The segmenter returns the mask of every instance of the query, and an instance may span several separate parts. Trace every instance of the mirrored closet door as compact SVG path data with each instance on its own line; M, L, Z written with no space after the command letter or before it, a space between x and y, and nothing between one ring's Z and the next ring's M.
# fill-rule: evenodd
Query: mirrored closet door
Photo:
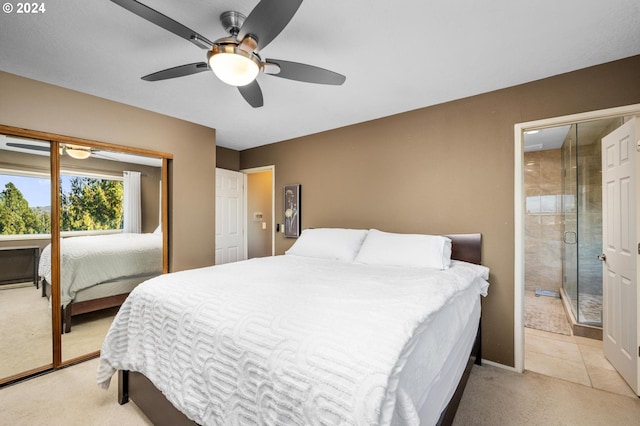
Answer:
M130 291L143 281L163 273L161 214L162 158L87 146L63 145L60 161L60 231L61 235L60 282L63 332L62 337L62 361L68 361L98 350L118 309Z
M51 315L49 300L42 296L42 290L38 274L40 252L51 242L51 193L50 142L0 134L0 379L10 378L22 372L36 372L52 367L52 338Z
M35 373L96 356L106 333L120 305L135 286L151 277L168 272L168 244L167 231L169 154L126 147L0 126L0 154L0 253L18 269L30 271L30 275L0 277L0 385Z

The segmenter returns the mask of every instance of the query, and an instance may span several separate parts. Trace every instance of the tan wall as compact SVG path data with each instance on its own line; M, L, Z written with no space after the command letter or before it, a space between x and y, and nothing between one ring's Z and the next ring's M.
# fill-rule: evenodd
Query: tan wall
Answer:
M215 130L133 107L9 74L0 71L0 124L104 142L165 152L173 154L171 190L170 233L170 246L171 270L179 270L214 264L215 174L216 159Z
M216 148L216 167L234 171L239 171L240 157L239 151L234 150L218 146Z
M514 362L514 124L534 120L617 106L640 103L640 55L631 58L510 88L339 129L241 152L241 169L275 164L276 182L276 218L283 219L281 187L290 183L302 183L302 228L327 226L368 228L373 227L390 231L440 233L482 232L483 236L483 263L491 268L489 296L483 300L483 357L512 367ZM276 236L276 253L282 254L294 241Z

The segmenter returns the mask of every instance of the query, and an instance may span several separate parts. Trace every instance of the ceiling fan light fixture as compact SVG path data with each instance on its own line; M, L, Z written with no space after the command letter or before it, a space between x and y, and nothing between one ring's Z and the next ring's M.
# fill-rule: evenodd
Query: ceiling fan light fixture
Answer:
M208 56L208 61L210 67L218 78L229 85L238 86L244 86L249 84L254 81L260 71L261 63L258 57L254 53L247 52L232 44L221 44L219 45L214 45Z
M74 145L65 145L64 150L66 154L75 159L87 159L91 154L91 149L87 147L80 146Z

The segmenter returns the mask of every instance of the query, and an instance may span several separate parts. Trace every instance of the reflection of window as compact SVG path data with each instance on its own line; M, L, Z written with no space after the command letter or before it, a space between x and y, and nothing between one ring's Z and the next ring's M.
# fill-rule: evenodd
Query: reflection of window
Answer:
M61 176L60 192L61 220L61 231L102 230L108 230L123 229L123 185L122 178L92 177L66 174Z
M538 195L534 196L527 196L525 208L527 214L545 215L562 213L563 202L565 210L570 209L575 205L575 202L572 195Z
M123 185L122 178L73 175L63 174L60 180L60 215L61 231L121 230L123 226ZM49 234L51 230L50 180L48 175L0 170L0 235Z
M47 175L32 174L2 171L0 169L0 235L47 234L51 232L50 199L50 180Z

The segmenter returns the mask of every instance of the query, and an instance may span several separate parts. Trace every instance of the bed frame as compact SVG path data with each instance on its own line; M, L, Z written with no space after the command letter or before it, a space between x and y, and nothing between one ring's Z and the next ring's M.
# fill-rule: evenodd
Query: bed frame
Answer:
M73 301L67 304L66 307L61 307L62 314L61 315L63 333L71 333L72 317L78 315L102 310L122 305L129 294L129 291L126 291L101 297L93 298L87 300ZM42 282L42 297L49 297L51 294L51 286L43 277ZM156 275L147 275L149 276L137 277L134 279L122 279L131 281L131 289L132 287ZM104 283L99 285L108 285L108 283Z
M171 404L157 388L141 373L132 371L118 370L118 401L121 405L133 400L138 407L154 425L172 425L176 426L197 424L188 418ZM453 396L439 418L437 426L447 426L452 424L472 368L473 364L481 365L481 323L479 323L475 341L464 371ZM452 259L464 261L477 264L481 264L481 234L455 234L447 235L452 241Z

